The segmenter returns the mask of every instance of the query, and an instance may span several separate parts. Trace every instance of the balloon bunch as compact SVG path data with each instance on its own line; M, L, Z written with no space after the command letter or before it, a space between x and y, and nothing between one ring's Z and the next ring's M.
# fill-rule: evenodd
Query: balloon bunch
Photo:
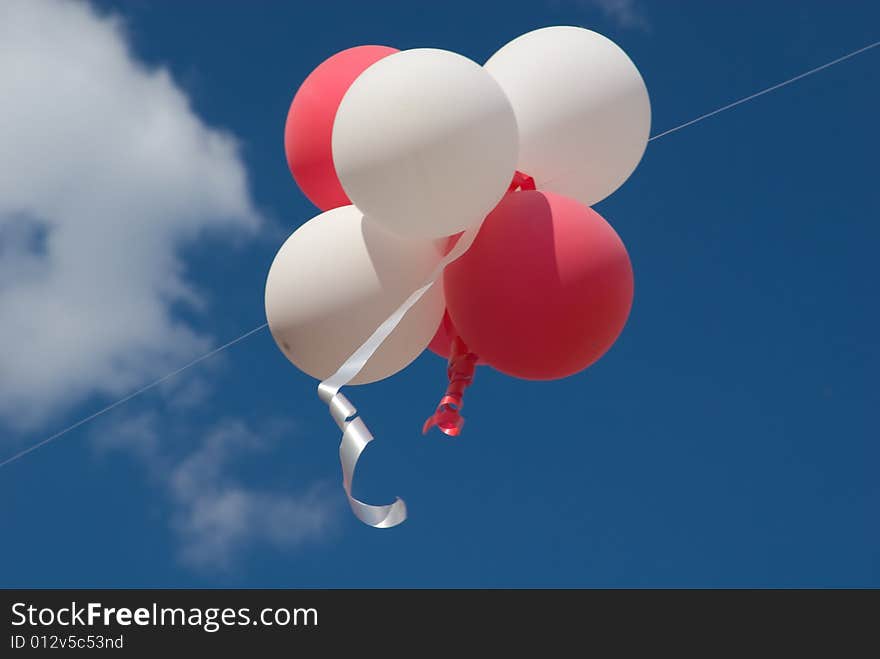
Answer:
M591 206L614 192L632 173L646 148L650 125L650 106L644 82L634 64L616 44L596 32L574 27L548 27L524 34L501 48L482 66L456 53L437 49L398 50L378 45L346 49L323 62L306 78L292 101L285 128L285 149L290 170L303 193L324 212L298 228L281 247L268 273L265 296L268 325L280 349L300 370L323 381L318 391L343 433L341 455L345 490L356 516L375 527L395 526L407 516L402 499L388 506L371 506L351 497L351 484L357 457L372 437L351 403L338 391L343 385L375 382L402 370L427 347L448 359L449 389L427 424L453 436L461 432L463 395L479 362L515 377L538 380L563 378L590 366L608 350L625 326L633 298L633 275L627 251L613 228Z

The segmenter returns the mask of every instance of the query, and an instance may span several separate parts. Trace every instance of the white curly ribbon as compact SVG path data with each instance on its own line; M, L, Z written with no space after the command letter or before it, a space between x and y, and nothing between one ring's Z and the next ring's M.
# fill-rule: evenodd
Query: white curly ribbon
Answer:
M351 493L354 471L361 453L374 438L352 403L339 390L359 374L369 360L398 325L406 314L439 279L445 267L466 252L471 245L479 230L478 226L464 232L452 250L441 260L422 285L407 298L340 367L334 374L318 385L318 396L328 405L330 414L343 433L340 448L340 458L343 476L343 487L354 515L365 524L377 528L391 528L403 522L407 517L406 503L399 497L389 505L371 505L354 498Z

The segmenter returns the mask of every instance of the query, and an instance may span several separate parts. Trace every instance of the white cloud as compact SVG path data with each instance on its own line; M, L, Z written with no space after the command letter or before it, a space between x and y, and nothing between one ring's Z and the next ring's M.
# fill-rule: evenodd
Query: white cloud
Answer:
M226 422L207 434L200 448L176 466L169 479L170 491L178 509L175 519L175 526L182 540L181 559L195 567L228 568L234 561L238 553L256 539L266 541L280 549L293 549L308 541L323 536L331 518L331 500L327 488L317 487L298 497L249 489L227 477L226 470L235 457L243 452L260 448L266 437L257 435L241 422Z
M188 280L178 251L209 231L252 232L261 224L248 190L245 170L232 136L209 127L193 112L187 97L164 68L147 69L129 51L123 26L114 18L100 15L86 3L54 0L4 0L0 5L0 278L0 420L17 428L33 427L92 394L120 395L172 369L209 344L211 340L172 316L172 304L200 307L205 299Z
M35 427L90 395L120 396L182 364L213 342L173 316L173 307L183 304L199 312L207 300L188 280L179 251L210 231L235 236L252 234L262 223L249 194L245 172L234 137L204 125L166 69L145 67L129 52L124 28L116 17L99 15L88 3L56 0L1 0L0 5L0 379L0 422L19 429ZM297 494L250 485L237 475L236 462L253 451L271 450L272 439L281 436L276 426L254 431L241 421L227 420L205 430L187 419L193 408L208 403L213 389L207 376L187 373L156 389L162 396L152 411L134 414L129 408L97 424L90 432L97 454L125 454L138 462L169 507L169 522L179 541L179 558L194 568L227 569L250 546L262 542L286 551L324 536L339 500L322 487L307 487ZM204 438L195 449L180 451L198 437ZM220 368L216 360L206 368Z
M127 452L139 458L150 467L157 467L164 462L158 429L159 419L157 413L144 413L137 415L128 415L124 422L115 423L110 426L99 425L98 428L107 430L107 432L92 433L93 444L99 453L120 452Z
M286 552L323 538L330 532L341 497L325 484L315 484L297 494L250 486L235 475L235 465L250 453L270 451L275 443L291 431L287 424L269 424L257 432L240 420L224 420L200 434L203 439L193 451L180 455L174 449L197 435L182 417L175 416L169 421L154 411L137 415L119 416L99 424L91 431L92 443L100 454L116 451L131 456L142 464L164 495L170 510L170 524L179 541L178 557L186 566L205 571L225 571L233 567L243 552L262 543Z
M622 28L648 30L649 24L638 3L634 0L592 0L606 16Z
M638 0L574 0L575 4L583 9L594 8L600 10L604 16L617 26L624 29L633 29L648 32L651 28L650 24L642 9L641 4ZM566 4L571 0L553 0L554 5Z

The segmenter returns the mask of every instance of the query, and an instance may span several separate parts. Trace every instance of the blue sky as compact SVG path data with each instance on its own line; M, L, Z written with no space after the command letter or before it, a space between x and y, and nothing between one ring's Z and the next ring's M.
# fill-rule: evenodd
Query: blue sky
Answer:
M445 387L444 361L428 353L393 379L349 391L377 438L360 461L355 495L374 503L405 497L411 518L393 531L365 528L349 514L340 485L337 431L314 394L315 382L291 367L265 331L0 470L0 586L129 587L645 587L880 586L877 412L880 405L876 163L880 52L875 50L652 143L632 179L596 208L614 225L629 249L637 281L633 312L619 343L596 365L578 376L551 383L521 382L481 368L467 396L465 433L457 440L418 432ZM450 48L481 62L507 41L535 27L564 23L590 27L618 41L640 68L652 99L654 134L877 40L880 10L875 3L561 1L541 3L182 3L6 4L0 36L20 62L1 70L0 137L14 145L0 156L7 184L0 186L0 305L5 347L0 363L0 426L4 456L42 438L264 321L263 286L270 261L286 235L317 213L289 178L282 147L283 120L296 87L316 64L338 50L362 43Z

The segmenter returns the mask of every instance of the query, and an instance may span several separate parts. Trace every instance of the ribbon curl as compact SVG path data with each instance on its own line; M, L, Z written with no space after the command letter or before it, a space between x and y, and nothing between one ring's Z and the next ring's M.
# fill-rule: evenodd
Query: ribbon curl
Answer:
M465 421L460 412L464 405L463 398L465 389L472 383L476 365L479 359L477 355L469 351L460 336L455 335L451 344L447 370L449 384L445 394L441 399L433 415L426 420L422 430L425 435L432 427L436 426L445 434L451 436L458 436L461 432Z

